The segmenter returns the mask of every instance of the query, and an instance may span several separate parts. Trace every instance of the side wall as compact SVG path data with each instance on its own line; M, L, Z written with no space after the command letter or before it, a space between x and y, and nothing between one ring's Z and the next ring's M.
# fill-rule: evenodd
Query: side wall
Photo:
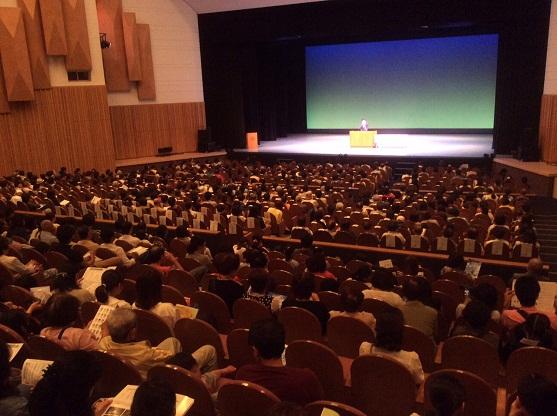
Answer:
M175 153L197 151L197 130L205 128L205 116L197 14L182 0L165 0L161 1L143 0L123 0L123 11L135 13L137 22L149 24L156 90L156 101L138 101L136 86L131 84L128 92L109 93L108 97L117 159L135 158L156 155L159 147L172 146Z
M557 163L557 2L553 0L552 3L548 43L546 70L544 92L542 99L540 122L539 140L542 160L549 163Z

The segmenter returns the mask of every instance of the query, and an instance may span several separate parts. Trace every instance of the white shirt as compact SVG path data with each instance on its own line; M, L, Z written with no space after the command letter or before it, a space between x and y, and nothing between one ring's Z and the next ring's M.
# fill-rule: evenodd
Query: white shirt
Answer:
M150 312L154 313L160 317L168 324L170 328L174 328L175 324L177 320L177 315L176 308L173 304L169 303L160 302L150 309ZM134 304L132 305L132 309L141 309Z
M416 384L421 384L424 380L424 374L420 359L417 353L413 351L407 351L403 350L397 351L389 351L375 346L368 342L363 342L360 347L359 352L359 356L368 355L383 356L395 359L407 368L412 375Z
M393 292L385 291L377 289L369 289L363 291L364 298L380 300L385 302L392 306L397 308L401 308L405 303L401 297L397 293Z

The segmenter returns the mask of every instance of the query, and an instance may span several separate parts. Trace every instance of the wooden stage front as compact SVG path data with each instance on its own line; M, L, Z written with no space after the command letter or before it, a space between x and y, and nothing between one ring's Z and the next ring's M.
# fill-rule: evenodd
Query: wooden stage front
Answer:
M217 159L226 156L226 151L215 151L217 152L198 153L200 152L188 153L179 153L166 156L153 156L129 159L124 159L116 160L116 168L127 168L148 165L166 164L172 162L194 160L198 160Z
M530 192L542 196L552 197L557 199L557 165L553 165L543 162L526 162L508 157L498 157L494 159L493 173L496 173L505 168L510 176L517 178L526 177L531 188Z

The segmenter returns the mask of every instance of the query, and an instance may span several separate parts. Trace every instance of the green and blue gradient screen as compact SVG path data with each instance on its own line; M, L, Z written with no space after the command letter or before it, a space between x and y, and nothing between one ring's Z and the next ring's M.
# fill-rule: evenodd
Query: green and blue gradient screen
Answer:
M493 129L494 120L498 46L498 34L453 37L316 46L306 47L306 85L307 129L357 129L361 119L366 119L372 129Z

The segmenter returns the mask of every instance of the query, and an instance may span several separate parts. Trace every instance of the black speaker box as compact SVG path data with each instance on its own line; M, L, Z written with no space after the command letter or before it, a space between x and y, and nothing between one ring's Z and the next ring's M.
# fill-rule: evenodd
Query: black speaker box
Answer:
M198 130L198 152L207 152L212 151L216 148L216 144L212 140L211 128L207 128L202 130Z
M168 147L164 147L158 148L158 154L160 155L164 155L168 154L172 152L173 148L172 146L166 146Z

